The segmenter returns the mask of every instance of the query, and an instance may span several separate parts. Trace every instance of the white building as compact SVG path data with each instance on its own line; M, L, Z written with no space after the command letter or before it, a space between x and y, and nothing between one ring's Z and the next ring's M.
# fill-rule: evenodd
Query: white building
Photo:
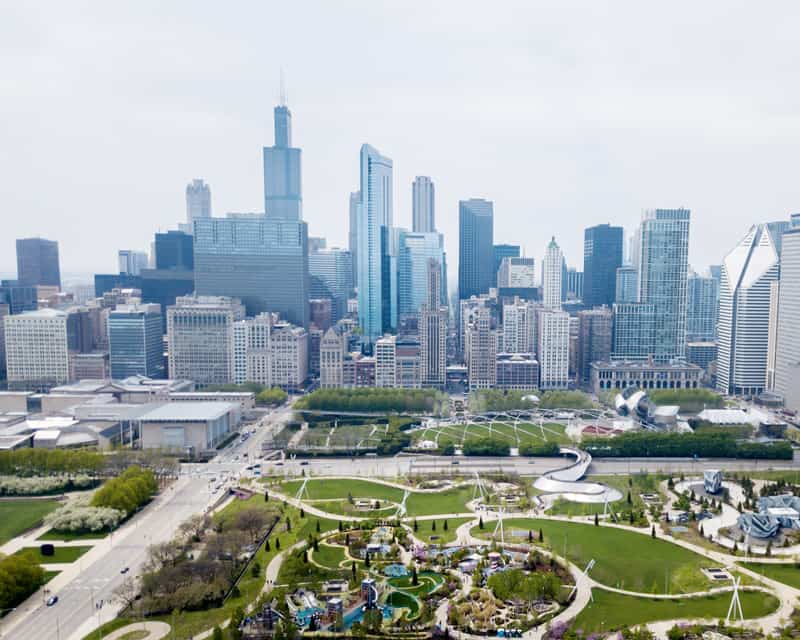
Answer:
M53 309L42 309L4 317L4 328L7 378L10 388L46 389L69 381L70 369L67 335L67 316L65 312Z
M470 391L478 389L486 389L493 388L496 383L496 358L498 337L496 331L491 328L491 313L488 307L480 307L476 312L474 317L467 329L467 358L468 382Z
M412 189L412 194L413 232L418 233L430 233L435 232L435 187L430 177L426 176L417 176L413 182Z
M444 387L446 380L447 350L446 346L448 318L449 314L447 306L441 306L441 269L438 263L432 259L428 261L426 302L420 308L418 328L420 339L420 374L422 387Z
M497 281L499 288L533 288L536 286L535 275L535 260L531 257L506 257L502 259L498 272Z
M272 328L270 353L271 359L271 378L270 385L292 390L301 388L308 377L308 334L305 329L285 322L275 323Z
M781 252L781 267L779 295L777 341L775 372L775 391L781 394L787 407L796 411L800 409L800 226L784 233ZM793 227L795 221L793 215Z
M158 406L140 417L141 445L143 449L163 449L173 451L199 453L210 450L219 445L238 424L240 417L240 408L238 404L226 402L202 402L175 402Z
M200 385L232 383L235 378L235 356L234 325L245 316L245 308L238 299L212 296L186 296L177 298L175 306L169 307L167 313L167 329L169 345L169 371L171 379L190 379Z
M392 336L386 335L376 341L375 346L375 386L392 388L397 386L397 359L396 336Z
M561 309L562 285L562 275L564 259L562 251L553 236L546 249L543 267L543 302L545 307L552 309Z
M513 303L503 305L503 312L502 350L506 353L526 353L531 354L536 353L536 312L538 305L533 302L526 301L515 298Z
M548 309L540 309L537 320L538 344L537 354L539 363L540 381L540 389L558 389L567 388L569 383L569 355L570 317L567 312Z
M276 314L263 313L253 318L249 318L237 322L234 327L235 343L235 378L238 383L251 382L268 387L279 386L285 389L295 389L301 387L308 376L308 334L304 329L279 321Z
M347 336L338 334L335 329L329 328L322 338L320 345L320 386L323 388L338 388L344 386L343 373L344 361L347 349Z
M780 267L777 239L768 224L753 225L746 235L724 259L720 285L720 305L718 329L717 386L719 391L729 394L757 394L764 390L766 384L771 292L772 284L778 280Z
M149 262L149 258L146 252L131 250L118 250L118 265L120 274L126 274L136 276L140 275L142 269L147 269Z

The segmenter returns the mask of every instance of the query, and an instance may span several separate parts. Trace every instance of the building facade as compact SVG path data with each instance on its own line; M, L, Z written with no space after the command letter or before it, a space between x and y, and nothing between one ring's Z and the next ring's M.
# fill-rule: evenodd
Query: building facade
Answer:
M58 242L39 238L26 238L16 240L17 274L17 280L20 285L29 286L45 285L60 288L61 284L60 273L59 251Z
M147 269L149 259L147 253L133 250L118 250L118 262L119 272L122 274L138 276L142 269Z
M693 364L677 363L671 363L612 361L599 361L591 364L590 387L595 394L605 390L622 390L629 387L633 387L645 390L652 389L691 389L699 387L703 371L699 366Z
M398 312L400 317L412 315L416 317L427 298L429 260L434 260L441 268L439 305L447 304L446 285L447 276L443 237L438 233L416 233L399 230L399 251L397 263L398 269Z
M312 299L327 298L331 300L331 318L334 323L347 315L347 301L354 288L352 276L353 271L352 254L346 250L335 248L317 250L309 254L310 294Z
M559 310L561 308L562 294L562 280L564 259L563 253L553 237L546 248L543 266L543 303L546 308Z
M612 359L619 360L640 360L649 358L654 351L655 335L655 306L650 304L628 303L624 304L615 304L613 308L613 336Z
M420 308L418 327L420 343L420 374L422 386L444 388L446 381L447 349L447 329L449 313L447 306L442 304L442 270L439 264L433 259L429 259L426 264L426 282L425 287L426 299Z
M322 338L320 345L320 386L323 388L337 388L345 386L343 377L344 371L344 362L347 352L347 337L337 332L334 328L330 328L325 333Z
M9 387L13 389L44 390L69 381L70 372L67 333L67 313L53 309L42 309L4 317L4 327L6 358L6 373Z
M597 361L609 360L611 356L613 343L613 310L607 307L601 307L595 309L578 312L578 336L576 352L576 380L578 384L588 385L590 381L591 370L590 366L592 362Z
M467 358L468 382L470 391L481 389L490 389L495 387L496 381L496 373L497 333L492 327L491 311L486 307L481 307L476 310L474 317L467 328Z
M638 268L632 265L625 265L616 269L615 303L620 304L636 303L638 300Z
M529 353L498 353L496 357L496 388L503 390L536 390L539 385L539 366L537 360Z
M434 184L430 177L426 176L417 176L413 182L412 187L412 228L414 233L433 233L436 231L435 220L435 189Z
M211 193L210 186L201 179L193 179L186 187L185 191L186 209L186 224L185 229L190 235L192 232L194 221L198 219L209 218L212 216L211 200Z
M160 304L130 304L117 306L114 310L110 311L106 325L108 334L110 372L113 379L123 379L133 376L144 376L150 378L165 378L164 359L164 347L162 337L162 329L163 323Z
M719 279L711 276L700 276L692 272L688 279L687 288L687 342L715 341L717 334L717 325L719 310Z
M267 216L298 222L302 219L301 149L292 147L291 112L284 103L274 107L274 146L263 148L264 192L265 199L264 210Z
M502 352L514 354L519 353L535 354L537 350L536 338L537 334L536 327L536 321L539 304L515 298L512 303L503 304L502 327Z
M530 257L522 258L515 258L507 257L502 259L498 270L497 279L497 287L502 289L505 288L526 288L531 289L536 287L535 274L535 259Z
M781 252L781 268L778 301L777 344L775 362L775 379L774 390L783 396L785 406L795 411L800 410L800 227L796 227L784 233Z
M538 342L537 357L539 362L540 388L544 390L553 389L566 389L569 384L569 352L570 318L569 313L553 309L540 309L538 314L537 323Z
M624 231L622 227L611 226L607 224L602 224L585 229L584 242L583 294L581 298L585 306L589 309L598 306L611 306L616 300L616 285L617 269L622 266L623 256L623 243Z
M459 298L463 300L475 295L487 294L496 279L496 267L494 261L493 228L493 202L482 199L459 200Z

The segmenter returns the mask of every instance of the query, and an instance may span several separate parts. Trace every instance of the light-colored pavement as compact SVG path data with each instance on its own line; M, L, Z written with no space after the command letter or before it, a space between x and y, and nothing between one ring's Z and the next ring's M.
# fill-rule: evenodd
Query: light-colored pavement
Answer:
M170 625L163 622L146 621L126 626L105 637L104 640L118 640L127 634L136 631L146 631L150 634L141 640L160 640L167 637L170 632Z

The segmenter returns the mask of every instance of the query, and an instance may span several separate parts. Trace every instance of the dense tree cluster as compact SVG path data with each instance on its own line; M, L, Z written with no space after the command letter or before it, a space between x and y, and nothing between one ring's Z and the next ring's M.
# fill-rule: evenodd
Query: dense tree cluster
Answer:
M681 412L688 413L696 413L701 411L705 408L722 408L724 405L724 397L709 389L696 388L698 389L665 389L647 390L648 396L656 405L679 405Z
M465 456L510 456L510 446L508 441L489 437L484 438L469 438L463 443L462 451Z
M560 450L559 445L555 442L548 442L539 444L529 443L522 444L519 448L519 454L523 456L544 456L551 457L560 455Z
M543 572L527 573L519 569L511 569L492 574L488 579L487 584L497 598L503 601L521 599L531 604L541 599L554 600L560 595L562 581L553 573Z
M762 459L792 459L793 454L791 446L787 442L771 443L740 443L733 435L715 433L700 434L636 432L623 434L612 439L592 438L583 441L583 448L596 457L689 457L693 456Z
M579 391L548 391L541 394L539 406L543 409L587 409L592 408L593 404L591 398L586 393Z
M73 450L30 448L25 448L16 450L0 452L0 475L29 476L43 476L55 474L97 474L105 468L105 460L102 454L87 450Z
M115 509L123 512L127 515L131 514L137 509L149 502L158 490L158 484L152 471L136 466L129 468L119 476L108 481L95 493L91 503L92 507L105 507Z
M338 388L336 389L319 389L301 398L294 406L298 409L333 411L374 412L406 412L431 413L445 415L449 402L447 395L432 389L357 388Z
M256 396L256 405L265 405L276 406L282 404L288 399L288 393L279 387L274 387L269 389L265 389L259 392Z
M470 395L470 409L475 413L498 411L531 410L536 408L549 409L587 409L593 406L591 398L585 393L578 391L548 391L541 393L535 390L528 391L488 389L474 392Z
M80 474L75 476L59 475L60 476L32 477L0 476L0 495L9 496L25 496L53 494L68 491L90 489L98 481L84 474Z
M26 599L40 587L45 581L45 572L38 563L33 551L26 551L25 553L0 558L0 609L3 610L15 607Z
M89 496L78 499L72 500L49 515L45 519L46 524L57 531L75 533L110 531L116 528L126 516L125 512L114 508L89 506Z

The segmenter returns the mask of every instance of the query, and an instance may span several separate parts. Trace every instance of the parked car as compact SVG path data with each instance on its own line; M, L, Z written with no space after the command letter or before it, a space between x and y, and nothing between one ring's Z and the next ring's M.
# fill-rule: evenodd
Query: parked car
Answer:
M46 604L49 607L54 606L58 601L58 596L54 595L47 599Z

